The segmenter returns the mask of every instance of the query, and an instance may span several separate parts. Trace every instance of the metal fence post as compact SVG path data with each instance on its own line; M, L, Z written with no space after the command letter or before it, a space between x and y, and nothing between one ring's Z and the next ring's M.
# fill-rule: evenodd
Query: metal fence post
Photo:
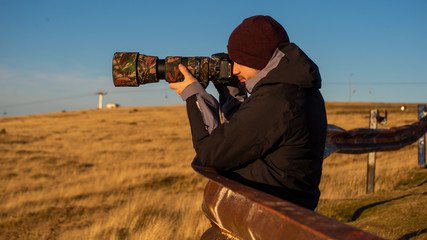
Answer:
M418 165L423 168L427 167L426 166L426 148L425 143L426 139L426 135L423 135L418 141ZM425 116L427 115L427 110L425 105L418 105L418 118L421 119Z
M376 152L370 152L369 154L368 152L367 172L367 178L366 193L370 193L374 192L375 182L375 170L376 156ZM377 117L379 113L378 109L371 109L370 112L370 121L369 125L370 129L377 129Z

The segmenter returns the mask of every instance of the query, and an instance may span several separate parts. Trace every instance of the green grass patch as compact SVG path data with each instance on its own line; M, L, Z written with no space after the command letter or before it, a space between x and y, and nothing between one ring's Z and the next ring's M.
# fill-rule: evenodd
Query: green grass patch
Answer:
M427 204L427 169L415 169L399 181L394 190L378 192L351 199L344 199L337 200L323 199L319 202L318 211L321 214L349 224L387 239L427 239L427 211L424 209Z
M409 177L402 179L396 184L395 189L401 190L408 189L421 186L423 185L427 185L427 169L420 169L411 173Z

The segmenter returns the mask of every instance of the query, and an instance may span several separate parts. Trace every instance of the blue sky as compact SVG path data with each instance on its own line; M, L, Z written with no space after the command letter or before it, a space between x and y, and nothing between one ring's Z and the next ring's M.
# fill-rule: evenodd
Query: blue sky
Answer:
M413 103L427 103L427 13L427 1L225 1L106 1L18 0L10 1L0 0L0 116L9 116L97 108L99 98L93 93L99 90L109 92L104 97L104 103L114 102L124 106L157 105L173 105L184 104L174 91L170 90L164 81L135 88L114 88L110 71L114 52L132 51L163 58L167 56L209 56L214 53L226 51L228 37L232 31L245 18L255 15L270 15L283 25L293 42L300 46L320 68L323 83L321 91L326 101L355 101ZM213 87L208 87L209 92L214 93Z

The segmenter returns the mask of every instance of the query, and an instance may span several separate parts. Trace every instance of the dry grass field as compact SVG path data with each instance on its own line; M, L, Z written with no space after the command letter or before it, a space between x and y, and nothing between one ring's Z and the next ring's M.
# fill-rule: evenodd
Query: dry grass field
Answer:
M322 198L331 199L340 199L344 197L355 197L365 195L366 191L366 180L367 162L368 154L333 154L324 160L324 168L321 187L322 191ZM407 110L403 112L400 109L400 104L386 104L354 103L350 104L342 103L327 103L327 109L328 123L341 127L347 130L359 128L369 128L369 113L370 109L379 109L381 117L387 109L388 117L386 124L378 124L378 128L387 129L392 127L405 125L415 123L418 119L417 104L407 105ZM398 150L400 151L380 152L376 153L376 174L375 191L386 191L391 190L400 179L396 176L400 176L417 166L418 156L418 145L415 143Z
M0 118L0 239L198 239L210 225L201 210L202 195L206 180L191 169L190 164L195 154L192 148L190 130L184 105L161 107L138 107L67 112L16 117ZM324 172L321 184L322 195L319 207L319 212L389 239L410 239L427 238L427 226L425 170L417 168L417 145L413 144L398 151L377 153L376 193L367 195L365 191L367 154L354 155L342 154L333 154L324 161ZM400 111L399 104L327 103L328 122L346 129L367 128L369 124L369 108L377 108L388 111L388 123L380 128L405 125L417 121L416 104L409 105L405 112ZM385 218L376 205L392 210L395 214L386 211L385 216L401 217L399 222L407 220L409 226L402 228L400 224ZM421 176L416 185L405 180ZM405 200L406 205L394 206L389 204ZM411 215L408 219L401 215ZM376 209L372 215L367 214Z

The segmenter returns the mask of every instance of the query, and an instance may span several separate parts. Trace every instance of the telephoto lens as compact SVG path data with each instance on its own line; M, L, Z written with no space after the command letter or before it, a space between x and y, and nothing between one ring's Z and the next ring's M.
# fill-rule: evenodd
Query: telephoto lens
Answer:
M184 77L179 70L178 65L182 63L205 88L211 80L219 80L223 82L231 80L232 76L232 63L229 59L227 53L213 54L212 58L206 57L191 57L169 56L164 59L160 59L156 56L150 56L133 52L115 52L113 59L113 82L116 87L136 87L143 84L158 82L163 79L170 83L183 81Z

